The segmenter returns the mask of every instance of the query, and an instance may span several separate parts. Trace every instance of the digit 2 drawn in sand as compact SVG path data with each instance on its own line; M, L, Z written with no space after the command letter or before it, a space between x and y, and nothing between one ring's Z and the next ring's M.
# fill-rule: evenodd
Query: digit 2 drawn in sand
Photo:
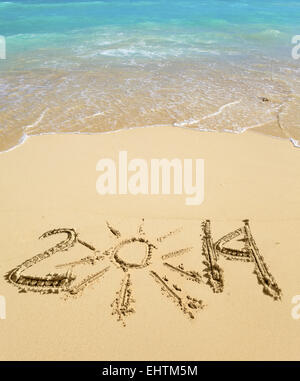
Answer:
M33 266L37 263L44 260L58 252L66 251L75 245L77 239L77 235L74 229L56 229L45 233L39 238L45 238L51 235L63 233L67 234L67 238L56 245L40 254L36 255L15 268L5 276L8 281L18 287L21 292L34 291L44 293L57 293L68 288L74 279L70 272L63 274L49 274L44 277L34 276L28 276L22 275L27 269Z
M192 247L183 248L158 256L158 247L161 242L180 232L181 228L171 231L157 238L152 242L146 238L143 220L137 231L136 235L129 237L123 237L121 232L107 222L107 227L116 239L116 244L102 253L86 242L80 239L78 233L73 229L62 228L49 231L43 234L41 238L45 238L56 234L66 234L67 238L48 250L36 255L10 271L6 276L7 281L18 287L20 292L36 291L43 294L48 293L61 293L71 296L81 295L85 288L99 280L107 273L112 265L117 267L124 275L115 299L111 304L112 312L125 326L126 317L135 312L134 288L131 275L133 271L144 271L146 275L150 275L160 287L163 295L169 297L184 314L193 319L196 312L204 307L203 301L192 297L184 291L183 287L175 284L164 274L160 274L152 265L160 259L165 269L178 274L184 279L204 285L203 278L199 272L194 270L186 270L183 265L176 266L169 262L173 257L177 257L190 252ZM221 293L224 288L224 276L223 271L218 262L220 255L231 260L241 260L247 262L254 262L255 270L258 280L263 286L263 292L278 300L281 296L281 291L267 267L258 249L251 233L248 220L244 220L244 226L226 235L214 243L212 238L210 220L202 222L203 236L204 274L207 283L215 293ZM44 277L27 275L23 273L39 262L45 260L51 256L60 252L68 251L77 244L82 245L92 251L92 255L84 257L79 260L57 265L57 269L66 268L65 273L48 274ZM105 266L99 271L92 273L83 279L78 280L78 274L74 275L74 269L84 265L92 266L103 261ZM237 241L241 241L245 244L242 250L229 248L224 245L240 236L243 236Z

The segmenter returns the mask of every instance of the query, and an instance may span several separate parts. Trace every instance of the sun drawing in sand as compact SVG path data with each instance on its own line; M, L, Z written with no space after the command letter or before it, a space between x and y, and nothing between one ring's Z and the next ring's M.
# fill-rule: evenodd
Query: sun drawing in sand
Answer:
M146 238L146 234L144 230L144 220L142 220L135 236L125 237L117 229L107 222L107 227L116 239L116 244L103 252L99 252L91 245L80 239L78 235L74 229L57 229L44 233L42 239L54 234L64 233L68 235L64 241L25 262L11 271L6 276L7 280L15 284L21 292L34 291L42 293L62 293L75 296L81 294L85 288L93 284L102 277L110 270L111 266L115 266L121 270L124 275L115 299L111 305L113 314L125 325L125 321L128 316L135 312L134 308L133 287L131 275L133 271L145 271L147 276L151 276L161 288L162 293L173 300L180 310L190 318L194 318L196 312L204 307L203 301L192 297L165 276L159 274L152 265L154 261L161 260L163 265L188 280L201 283L203 277L196 271L187 271L182 264L176 266L168 262L171 258L180 256L190 251L191 247L182 248L159 256L158 247L163 241L171 238L174 234L179 233L181 229L176 229L156 238L153 242ZM76 261L57 265L56 268L66 268L67 270L60 274L49 274L45 277L21 275L24 271L30 267L60 251L67 251L76 244L80 244L91 250L93 254ZM104 260L108 261L108 265L103 267L100 271L91 274L78 282L75 272L81 265L93 265Z

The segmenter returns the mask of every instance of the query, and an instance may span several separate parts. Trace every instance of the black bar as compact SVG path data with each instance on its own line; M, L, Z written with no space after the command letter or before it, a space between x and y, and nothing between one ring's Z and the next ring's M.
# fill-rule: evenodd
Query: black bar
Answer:
M63 361L59 362L46 361L38 362L7 362L0 362L0 369L7 368L13 369L14 376L22 376L27 375L35 377L45 375L52 377L65 376L69 378L71 376L82 377L104 378L108 376L121 377L128 379L136 379L140 377L163 377L167 376L176 377L181 377L186 376L199 378L208 375L213 376L212 379L226 376L231 377L239 375L239 379L246 377L254 377L266 375L269 379L273 371L278 376L288 377L287 371L290 370L300 369L300 362L217 362L213 361L209 362L177 361L126 361L72 362Z

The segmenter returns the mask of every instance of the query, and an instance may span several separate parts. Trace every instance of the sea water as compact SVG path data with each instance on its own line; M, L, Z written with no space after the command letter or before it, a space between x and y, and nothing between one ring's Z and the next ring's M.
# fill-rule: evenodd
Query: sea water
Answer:
M300 34L300 0L104 0L100 1L68 0L18 0L10 2L0 0L0 35L6 39L6 59L0 59L0 150L7 150L22 142L28 135L61 132L97 133L127 128L161 125L169 125L209 131L226 131L238 133L249 129L270 126L275 135L279 131L298 145L300 140L300 60L292 58L293 37Z

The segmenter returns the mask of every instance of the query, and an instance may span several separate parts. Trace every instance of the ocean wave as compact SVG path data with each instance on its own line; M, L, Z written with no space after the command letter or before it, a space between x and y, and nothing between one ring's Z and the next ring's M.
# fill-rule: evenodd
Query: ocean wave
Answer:
M164 65L154 65L146 59L143 67L115 66L99 67L95 70L73 71L63 69L6 73L0 77L0 122L1 128L0 150L5 150L20 143L22 134L29 136L50 133L100 133L144 126L167 125L176 127L191 128L202 131L222 131L234 133L240 133L249 129L262 128L266 125L274 125L274 135L279 128L296 144L300 139L299 129L297 123L298 98L291 96L293 79L297 74L282 70L282 61L274 62L272 77L269 65L265 66L262 61L261 67L252 66L231 65L221 60L218 67L215 59L208 59L203 62L188 60L184 57L181 62L177 59L165 61ZM277 125L278 116L281 125Z
M16 3L10 2L1 2L0 5L1 9L2 8L15 4Z
M91 1L87 1L75 2L71 0L67 1L59 1L59 0L56 2L36 2L32 1L24 2L20 1L6 2L2 2L0 3L0 7L11 6L22 8L33 8L31 9L40 8L55 8L68 7L72 6L73 7L84 6L107 5L108 3L104 1L97 0Z

